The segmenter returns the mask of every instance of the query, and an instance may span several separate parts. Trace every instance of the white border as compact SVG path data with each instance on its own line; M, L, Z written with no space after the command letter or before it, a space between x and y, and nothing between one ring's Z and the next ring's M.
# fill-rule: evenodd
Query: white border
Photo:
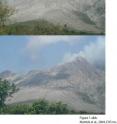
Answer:
M107 110L106 113L107 115L112 117L113 118L117 119L117 112L116 114L117 106L117 0L107 0L107 10L106 14L107 12L106 18L107 16L107 30L106 47L106 66L107 70L106 77L106 92L107 90L106 99L106 104L107 102L106 109Z
M96 116L100 118L98 119L115 120L113 119L117 120L117 35L116 37L117 33L117 0L106 0L107 6L107 31L106 48L106 59L107 67L106 65L107 70L106 77L106 96L106 115L98 116ZM56 115L50 116L43 115L45 116L36 115L38 116L2 116L1 114L0 119L0 123L7 124L22 124L20 123L29 124L40 124L38 123L47 124L78 124L79 122L79 115L70 115L60 116Z

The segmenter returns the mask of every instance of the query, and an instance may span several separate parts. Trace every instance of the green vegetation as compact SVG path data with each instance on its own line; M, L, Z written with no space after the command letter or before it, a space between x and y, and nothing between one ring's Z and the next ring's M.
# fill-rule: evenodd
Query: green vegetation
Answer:
M5 101L7 97L11 97L13 93L14 93L18 90L14 84L12 84L6 80L4 80L0 79L0 114L66 114L75 113L75 112L68 109L66 104L64 104L60 102L54 103L50 103L47 101L42 99L37 102L35 102L31 104L23 104L7 105L6 106Z
M60 102L52 103L49 102L45 100L41 99L37 102L35 102L30 105L31 104L23 104L11 105L5 106L1 109L0 113L3 114L75 114L75 112L68 109L67 105Z
M6 24L8 21L10 16L13 15L13 14L15 10L11 7L5 3L4 4L1 0L0 2L0 34L4 34L6 30Z
M19 104L5 105L5 101L7 97L10 97L13 93L17 91L16 86L5 80L0 79L0 114L96 114L94 113L89 113L84 111L76 112L73 110L69 109L67 105L62 103L63 102L50 102L46 100L42 99L41 99L38 101L30 104L26 103L28 104L21 104L21 103Z
M15 35L33 35L31 34L35 35L39 35L37 34L44 35L61 35L59 34L64 35L73 35L82 34L80 35L87 34L96 34L92 32L88 32L78 31L70 28L66 25L63 26L59 25L55 25L47 21L43 20L37 20L39 21L34 21L22 22L9 25L8 25L4 28L4 32L2 32L2 34Z
M67 105L62 103L63 102L48 102L47 100L41 99L40 100L31 104L18 104L5 106L0 110L0 114L12 114L21 115L19 114L32 115L39 114L43 115L50 114L52 115L57 114L55 115L60 114L86 114L84 115L89 114L98 114L96 113L91 113L83 111L75 112L74 110L68 109L68 106ZM105 114L103 113L97 113L100 114Z
M0 79L0 109L4 107L5 105L5 101L7 97L12 95L13 93L17 91L16 86L13 84L12 84L9 82L5 80Z

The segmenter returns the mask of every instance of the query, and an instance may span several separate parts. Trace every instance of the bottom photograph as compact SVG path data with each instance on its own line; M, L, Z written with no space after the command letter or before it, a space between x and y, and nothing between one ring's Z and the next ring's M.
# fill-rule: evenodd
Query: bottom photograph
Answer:
M0 37L0 114L30 114L32 115L37 114L56 114L105 114L105 36L101 36L96 36L4 36Z

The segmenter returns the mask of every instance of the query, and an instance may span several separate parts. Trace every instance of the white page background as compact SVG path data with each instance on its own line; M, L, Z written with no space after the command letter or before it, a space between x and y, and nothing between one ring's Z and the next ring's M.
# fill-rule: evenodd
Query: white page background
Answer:
M98 120L106 120L117 121L117 0L106 0L107 8L107 12L106 10L107 16L107 27L106 50L106 115L101 115L97 116L96 114L96 117L98 117ZM1 115L0 118L0 124L79 124L80 116L81 115L61 115L63 116L56 115L52 115L45 116L47 115L39 116L41 115L31 116L24 115L26 116L10 115ZM84 116L86 115L82 115L85 117L89 116L90 115ZM91 117L93 116L92 114Z

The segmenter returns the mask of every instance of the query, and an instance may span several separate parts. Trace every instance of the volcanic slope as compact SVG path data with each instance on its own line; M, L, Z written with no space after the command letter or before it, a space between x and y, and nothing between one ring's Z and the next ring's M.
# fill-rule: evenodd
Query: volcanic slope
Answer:
M12 98L8 98L6 102L7 104L22 103L29 103L37 100L41 98L48 99L46 100L53 101L61 101L64 103L68 104L70 108L75 110L78 111L83 111L97 113L104 113L105 111L105 78L104 71L97 68L85 60L84 58L78 57L77 59L71 62L60 65L57 66L46 71L44 71L34 70L24 74L16 74L9 71L4 72L0 73L0 77L8 80L15 83L20 90L16 93L14 94Z
M9 3L10 4L15 7L16 11L14 14L11 18L12 22L14 23L19 22L23 22L35 20L45 20L57 25L63 25L61 26L68 25L66 26L75 30L87 32L99 33L104 32L105 28L105 0L7 0Z

